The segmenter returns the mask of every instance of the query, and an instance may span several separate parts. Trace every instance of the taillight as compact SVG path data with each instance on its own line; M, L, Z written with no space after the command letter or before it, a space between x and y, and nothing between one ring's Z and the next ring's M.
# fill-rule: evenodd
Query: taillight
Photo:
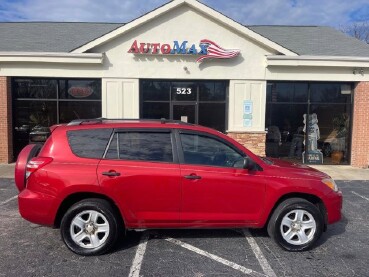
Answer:
M32 158L27 164L26 169L26 178L27 178L33 173L39 169L50 163L53 159L49 157L34 157L36 158Z

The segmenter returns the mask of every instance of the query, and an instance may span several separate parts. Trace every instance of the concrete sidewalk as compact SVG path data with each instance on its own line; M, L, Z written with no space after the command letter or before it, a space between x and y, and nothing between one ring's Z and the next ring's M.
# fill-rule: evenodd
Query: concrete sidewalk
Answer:
M357 168L351 166L345 165L312 165L310 166L326 173L336 180L369 180L369 169L365 169ZM11 164L0 164L0 178L14 178L14 169L15 163Z
M369 169L365 169L353 167L348 165L309 165L312 167L329 175L335 180L369 180Z
M14 171L15 163L11 163L13 164L0 164L0 178L14 178Z

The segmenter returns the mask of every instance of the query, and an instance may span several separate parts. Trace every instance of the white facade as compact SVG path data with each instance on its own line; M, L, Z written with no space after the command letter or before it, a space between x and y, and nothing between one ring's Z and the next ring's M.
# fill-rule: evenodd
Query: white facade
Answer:
M90 50L95 53L105 53L103 68L103 116L110 118L134 118L139 116L139 94L138 79L149 79L211 80L230 80L229 95L229 115L228 130L233 131L264 131L265 97L265 56L276 53L272 49L256 44L243 34L225 26L194 10L188 6L181 6L164 15L126 33L111 41ZM198 44L200 40L205 38L214 41L225 48L235 48L241 50L240 55L232 59L210 60L205 60L201 63L196 63L197 55L137 55L127 52L134 41L145 43L166 43L173 45L174 40L181 42L188 41L188 45ZM254 102L256 112L253 116L253 126L248 128L243 127L242 100L250 100ZM194 29L184 22L194 22L193 26L200 26Z

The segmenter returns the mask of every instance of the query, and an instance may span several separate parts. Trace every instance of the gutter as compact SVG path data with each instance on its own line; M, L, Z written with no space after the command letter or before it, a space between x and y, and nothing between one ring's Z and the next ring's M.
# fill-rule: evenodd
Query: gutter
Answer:
M267 66L308 66L331 67L369 67L369 57L361 57L339 56L292 56L275 55L271 56L266 56Z
M56 63L79 64L103 64L104 54L102 53L75 53L53 52L0 52L0 62L7 62L16 63L20 62L41 63Z

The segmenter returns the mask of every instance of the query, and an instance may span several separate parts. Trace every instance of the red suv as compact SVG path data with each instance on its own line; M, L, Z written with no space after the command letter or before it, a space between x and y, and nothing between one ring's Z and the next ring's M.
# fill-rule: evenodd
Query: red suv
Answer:
M166 120L118 120L94 119L73 121L67 125L51 126L51 134L43 146L29 145L23 149L18 158L15 171L15 179L19 192L19 211L24 218L34 223L56 227L60 227L62 239L70 250L80 255L91 255L102 254L113 247L121 233L128 229L171 228L262 228L266 226L269 234L281 247L290 251L301 251L312 247L328 225L341 219L342 195L335 183L328 175L306 166L279 160L258 157L243 146L220 132L201 126Z

